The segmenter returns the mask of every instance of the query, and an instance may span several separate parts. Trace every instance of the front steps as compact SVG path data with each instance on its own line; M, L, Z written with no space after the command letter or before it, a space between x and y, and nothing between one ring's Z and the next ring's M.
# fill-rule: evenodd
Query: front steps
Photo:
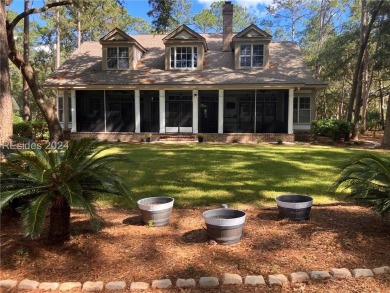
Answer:
M158 141L159 142L166 142L185 143L196 142L196 135L190 134L163 134L165 135L161 135Z

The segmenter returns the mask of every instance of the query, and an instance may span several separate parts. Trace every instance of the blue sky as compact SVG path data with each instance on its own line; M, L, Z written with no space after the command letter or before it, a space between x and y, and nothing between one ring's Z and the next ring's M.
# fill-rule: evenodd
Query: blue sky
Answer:
M146 19L150 19L147 17L147 13L150 9L149 5L147 0L124 0L126 8L131 16L136 17L141 17ZM242 6L248 7L252 13L258 16L265 16L265 6L271 4L272 4L272 0L242 0L240 1L232 1L233 3L237 3ZM210 6L211 3L216 0L196 0L192 2L192 14L196 14L203 9ZM19 12L23 11L24 4L24 0L13 0L12 4L10 5L10 9ZM30 5L35 8L43 6L43 0L30 0ZM32 19L37 20L35 17Z

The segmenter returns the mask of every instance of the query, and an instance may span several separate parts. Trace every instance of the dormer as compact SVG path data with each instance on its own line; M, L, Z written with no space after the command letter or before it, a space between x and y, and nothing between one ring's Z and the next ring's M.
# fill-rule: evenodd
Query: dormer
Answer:
M103 58L102 63L102 70L132 70L136 69L137 62L141 59L142 55L146 52L146 49L133 38L118 28L116 28L110 32L99 40L102 47L102 54Z
M269 62L269 44L272 40L272 36L266 32L257 27L256 25L252 24L234 36L232 42L235 58L235 69L249 69L268 68Z
M185 25L182 25L166 36L163 40L165 47L165 70L202 70L205 52L207 51L206 39Z

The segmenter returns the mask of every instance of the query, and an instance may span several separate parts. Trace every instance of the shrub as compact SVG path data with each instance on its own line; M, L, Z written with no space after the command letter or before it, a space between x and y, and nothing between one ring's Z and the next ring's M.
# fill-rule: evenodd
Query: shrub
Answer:
M369 130L378 130L382 129L383 125L383 121L382 121L380 112L376 110L372 111L368 111L366 115L366 128Z
M47 123L44 121L37 120L32 122L31 122L33 133L36 139L46 139L49 137L49 133Z
M17 122L13 124L13 133L17 136L26 138L31 139L35 138L40 139L48 138L49 135L48 130L47 123L44 121L37 120L35 121L27 121Z
M1 170L2 194L0 201L0 212L15 199L27 200L27 204L20 209L22 218L21 225L24 235L36 238L40 236L45 226L46 215L49 214L48 237L49 243L60 244L69 239L70 235L70 207L73 206L84 209L89 217L94 228L99 229L99 220L94 203L98 194L122 195L130 200L130 190L127 180L118 174L111 163L118 162L129 162L123 155L112 153L102 153L111 147L103 142L85 138L80 140L71 140L65 150L53 150L42 148L35 148L30 151L16 150L16 152L7 156L7 161L0 163Z
M332 191L336 191L340 186L349 191L349 197L361 202L370 204L382 217L390 213L390 161L388 160L382 159L374 155L363 155L348 163L339 175L332 187Z
M312 130L314 137L321 136L331 137L335 140L333 141L338 141L347 136L350 132L352 128L352 124L351 123L344 120L331 119L329 120L317 120L312 122Z
M33 128L31 122L19 122L13 124L13 131L14 135L25 138L32 139L33 135Z

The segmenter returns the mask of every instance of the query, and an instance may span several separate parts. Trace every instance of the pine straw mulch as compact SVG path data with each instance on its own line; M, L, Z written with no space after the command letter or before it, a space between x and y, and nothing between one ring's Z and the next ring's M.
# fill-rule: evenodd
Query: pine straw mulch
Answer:
M204 276L220 276L225 272L236 273L242 276L250 275L289 274L295 271L328 270L332 268L373 268L390 264L390 219L382 220L368 208L344 204L313 207L310 222L293 222L279 218L276 208L256 208L245 206L240 207L248 213L242 240L237 244L229 246L215 245L209 242L201 214L206 209L174 209L169 226L163 227L149 227L142 224L138 211L113 208L100 209L99 213L104 220L104 227L97 235L92 232L84 215L77 210L72 213L73 235L71 240L62 247L47 246L44 238L32 241L21 236L19 228L18 219L5 213L2 217L1 238L1 266L0 279L15 279L20 281L25 278L41 281L95 281L100 280L105 282L117 280L150 282L155 279L198 278ZM302 285L288 285L281 288L234 286L222 287L213 291L196 289L188 292L260 292L270 291L285 292L390 292L390 274L378 277L365 279L333 280ZM165 292L187 292L173 289Z

